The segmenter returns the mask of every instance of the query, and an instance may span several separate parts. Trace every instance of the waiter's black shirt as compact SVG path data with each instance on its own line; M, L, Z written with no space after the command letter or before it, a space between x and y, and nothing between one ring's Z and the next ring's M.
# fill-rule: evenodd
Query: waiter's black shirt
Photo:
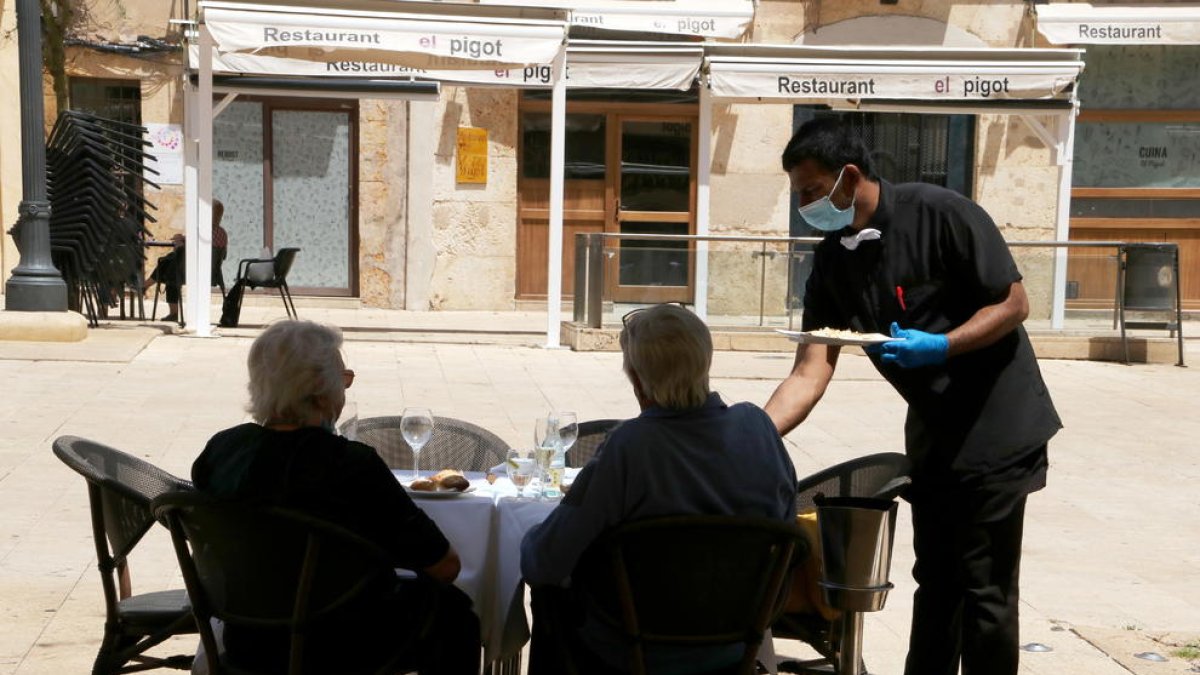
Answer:
M1022 278L996 225L979 205L951 190L923 183L893 185L881 180L878 206L867 226L881 231L881 239L863 242L852 252L838 241L847 231L830 234L816 248L814 267L806 287L803 330L827 327L888 334L891 323L932 333L946 333L968 321L981 307L1001 301L1011 284ZM990 346L951 358L944 365L909 369L883 364L878 356L871 356L874 365L910 405L906 426L906 447L914 465L914 486L1030 478L1030 471L1044 476L1045 460L1031 457L1062 426L1038 368L1027 334L1019 327Z

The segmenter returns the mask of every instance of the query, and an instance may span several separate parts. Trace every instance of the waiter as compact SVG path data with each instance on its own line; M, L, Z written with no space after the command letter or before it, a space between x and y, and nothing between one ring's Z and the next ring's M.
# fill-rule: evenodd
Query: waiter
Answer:
M909 404L905 430L907 453L913 464L913 483L906 497L912 504L917 584L905 675L957 675L961 660L964 675L1016 675L1018 668L1018 580L1025 496L1046 486L1047 442L1062 426L1043 381L1022 323L1029 310L1020 274L996 225L977 204L952 191L925 183L892 184L877 177L865 144L830 118L804 124L788 142L781 159L807 224L828 234L818 245L804 297L803 331L830 328L890 334L895 339L868 350L872 363ZM822 396L833 375L841 347L801 343L792 370L765 406L782 435L802 422Z

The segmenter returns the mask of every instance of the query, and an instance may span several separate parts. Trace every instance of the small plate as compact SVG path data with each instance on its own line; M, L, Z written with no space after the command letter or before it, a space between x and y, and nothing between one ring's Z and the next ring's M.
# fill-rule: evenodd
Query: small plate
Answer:
M475 492L477 488L473 485L462 491L450 490L439 490L435 491L415 490L411 489L408 484L401 483L410 497L415 498L438 499L444 499L455 498Z
M788 337L791 341L806 344L821 344L837 346L862 346L885 343L897 339L878 333L857 334L851 337L833 337L814 334L814 332L806 332L777 329L778 332Z

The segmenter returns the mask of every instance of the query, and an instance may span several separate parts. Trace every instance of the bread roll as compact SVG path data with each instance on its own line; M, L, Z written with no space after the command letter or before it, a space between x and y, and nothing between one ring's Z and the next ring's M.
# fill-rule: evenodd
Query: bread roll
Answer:
M467 489L470 485L469 481L464 476L457 474L451 474L441 479L438 483L439 487L444 490L453 490L461 492Z
M409 489L416 491L437 491L437 484L433 481L429 479L417 479L410 484Z

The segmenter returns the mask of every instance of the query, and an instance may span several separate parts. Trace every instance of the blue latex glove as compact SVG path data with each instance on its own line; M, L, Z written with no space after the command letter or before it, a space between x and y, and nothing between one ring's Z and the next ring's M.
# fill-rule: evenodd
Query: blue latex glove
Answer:
M892 322L889 332L894 339L879 346L882 362L886 364L896 364L904 368L915 368L943 364L947 358L949 343L948 338L942 334L933 334L913 329L901 329L897 322Z

